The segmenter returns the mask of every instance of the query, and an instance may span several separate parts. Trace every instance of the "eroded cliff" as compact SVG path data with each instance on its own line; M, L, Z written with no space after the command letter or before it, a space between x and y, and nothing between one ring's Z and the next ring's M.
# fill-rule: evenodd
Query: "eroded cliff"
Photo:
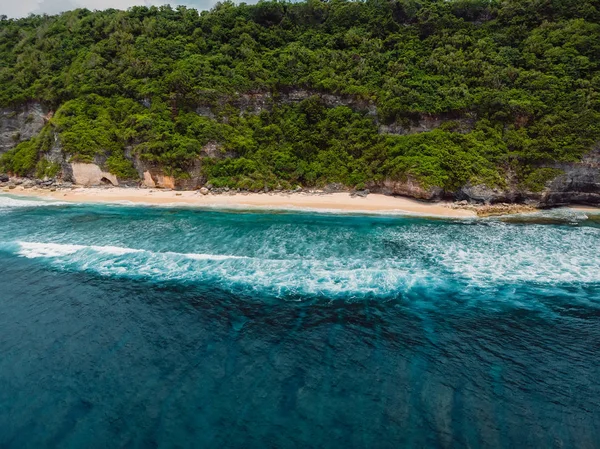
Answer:
M197 159L188 164L184 176L175 176L158 163L144 158L129 146L124 151L125 158L134 168L138 176L122 177L110 172L107 162L107 155L97 154L92 161L80 161L62 147L59 134L49 123L54 112L40 103L32 102L14 108L0 109L0 155L14 148L20 143L36 137L47 127L50 142L39 156L40 160L57 168L55 176L59 181L88 186L101 185L125 185L190 190L202 188L208 181L201 161L231 159L238 157L237 153L225 152L220 143L212 140L199 150ZM457 189L449 190L436 185L426 184L410 173L366 183L370 191L405 196L428 201L450 199L489 204L507 202L551 206L575 203L598 205L600 201L600 146L596 146L578 162L553 163L543 167L551 170L553 175L547 179L535 190L528 188L516 178L514 173L506 171L504 187L491 187L485 184L468 181ZM377 108L373 102L355 96L326 94L304 89L289 89L276 94L268 93L241 94L220 103L198 105L195 111L198 115L213 120L227 103L242 113L255 115L274 110L274 106L296 104L316 96L322 104L329 108L345 106L361 113L375 123L380 134L401 135L427 133L440 128L446 128L458 133L469 132L476 124L476 117L470 114L414 115L402 122L382 123L379 118Z

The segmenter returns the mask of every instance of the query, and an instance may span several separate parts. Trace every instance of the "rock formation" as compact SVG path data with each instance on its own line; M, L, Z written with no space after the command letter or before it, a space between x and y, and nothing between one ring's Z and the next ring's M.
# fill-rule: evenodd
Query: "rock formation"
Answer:
M507 188L495 188L480 184L467 183L456 191L446 191L436 186L424 186L413 176L407 175L399 179L386 179L380 182L367 183L370 191L411 197L428 201L447 199L483 204L514 203L523 203L545 207L577 203L595 205L600 205L600 143L579 162L549 164L548 168L556 169L560 174L547 182L539 192L528 191L511 179L507 180ZM317 94L327 107L348 106L357 111L362 111L377 122L381 134L411 134L431 131L442 126L449 126L457 132L466 132L472 129L476 118L468 115L445 114L416 116L405 123L378 123L377 110L373 102L351 95L337 95L302 89L290 89L274 94L261 92L240 94L229 100L232 105L245 112L256 113L271 109L275 103L289 104L297 103ZM108 171L105 165L106 160L98 156L92 163L71 162L71 156L63 151L59 138L56 133L51 148L41 156L48 162L60 166L59 178L66 182L72 182L82 185L142 185L147 187L192 190L201 188L207 181L203 174L200 160L190 165L186 177L178 178L166 173L159 165L142 160L128 147L125 151L125 157L131 160L139 176L139 180L123 180ZM29 102L17 107L0 109L0 154L14 148L18 143L38 135L53 113L48 108L38 102ZM201 157L222 158L235 157L235 154L225 154L217 142L209 142L201 151ZM201 115L214 118L212 105L198 105L196 112ZM338 191L346 187L330 184L325 190Z

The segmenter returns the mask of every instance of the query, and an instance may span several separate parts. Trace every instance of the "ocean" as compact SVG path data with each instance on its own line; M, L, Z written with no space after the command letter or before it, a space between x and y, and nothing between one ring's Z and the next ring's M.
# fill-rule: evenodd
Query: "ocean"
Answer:
M509 218L459 219L314 213L69 204L1 195L0 206L0 448L531 448L600 448L600 216L565 209Z

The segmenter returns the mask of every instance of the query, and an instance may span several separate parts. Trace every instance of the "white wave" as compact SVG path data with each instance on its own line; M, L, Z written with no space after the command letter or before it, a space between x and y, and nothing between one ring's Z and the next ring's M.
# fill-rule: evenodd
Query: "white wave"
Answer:
M188 253L182 254L170 252L168 254L181 255L187 258L197 260L217 260L240 259L248 259L248 257L244 256L226 255L206 254Z
M251 245L245 239L220 246L246 255L155 251L125 247L32 242L18 242L17 254L30 258L45 258L53 265L63 269L92 272L104 276L119 276L216 284L232 291L259 291L278 296L300 295L357 296L371 295L387 297L422 288L443 291L450 284L470 288L493 287L504 284L553 285L563 284L578 285L600 283L599 229L591 227L550 227L538 225L515 226L497 222L469 225L441 225L433 223L385 228L358 240L352 232L319 230L298 232L286 225L249 238L260 238L261 246Z
M4 195L0 195L0 209L26 208L33 207L37 207L58 206L71 204L71 203L59 201L52 201L32 198L26 199L19 199Z
M28 258L46 258L66 256L82 251L93 252L106 255L119 256L138 253L146 253L149 255L185 258L196 260L210 260L245 259L245 256L211 254L193 253L179 253L171 252L157 253L145 250L114 246L81 245L33 242L18 241L19 249L18 254Z
M122 247L49 243L18 241L17 254L29 258L48 258L55 267L93 272L106 276L137 276L160 280L217 281L223 288L270 291L277 295L302 294L325 294L334 296L340 294L368 294L383 295L396 292L415 282L417 278L424 280L430 276L424 273L418 273L408 265L401 266L391 260L380 260L370 266L362 260L318 259L293 258L285 259L268 259L244 256L196 253L156 252Z
M18 252L19 255L29 258L52 257L57 257L69 255L86 248L85 246L79 245L45 243L27 242L17 242L20 248Z
M19 253L21 255L28 258L51 257L58 257L70 255L80 251L83 251L88 249L100 253L118 256L143 251L134 249L112 246L90 246L70 244L45 243L33 242L17 242L20 248Z
M505 282L523 282L539 284L579 283L600 283L600 255L597 250L600 240L600 229L588 227L574 228L576 227L554 228L537 225L509 226L499 222L492 222L485 226L477 226L466 228L457 226L440 230L432 227L432 232L421 230L390 231L389 239L417 249L442 270L475 286L487 286Z

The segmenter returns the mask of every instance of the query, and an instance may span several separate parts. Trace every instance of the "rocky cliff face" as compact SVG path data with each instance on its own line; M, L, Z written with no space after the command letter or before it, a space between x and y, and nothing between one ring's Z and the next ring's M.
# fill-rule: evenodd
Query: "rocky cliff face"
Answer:
M549 181L539 193L524 190L510 178L507 183L509 187L502 189L468 183L455 192L444 191L436 186L424 187L413 177L407 176L402 179L387 179L379 183L370 183L369 190L394 195L401 195L429 201L437 201L445 198L485 204L520 202L542 206L555 206L575 203L600 205L600 144L579 162L555 164L550 167L562 171L560 175ZM129 149L124 154L131 160L139 175L139 181L119 179L105 170L105 161L100 159L91 164L72 163L62 149L59 138L55 135L53 144L48 152L42 156L47 161L61 166L59 177L64 181L87 185L141 185L152 187L188 190L197 189L204 185L207 181L202 174L200 160L190 166L188 178L178 179L166 174L160 166L142 160ZM253 113L269 110L277 103L293 104L318 94L327 107L348 106L377 120L377 109L373 103L355 96L326 94L308 90L294 89L275 94L267 93L240 94L233 101L233 105L243 111ZM18 107L0 109L0 154L12 149L20 142L37 136L53 113L39 103L31 102ZM408 134L430 131L444 125L460 133L472 129L476 117L442 114L438 115L421 115L405 123L379 124L380 133ZM217 142L211 142L201 150L202 157L235 157L231 154L223 154ZM214 118L211 106L198 106L197 113Z
M578 163L556 164L555 168L562 170L563 174L558 176L550 182L542 193L540 200L541 204L550 206L563 205L574 203L600 205L600 145L598 145Z
M125 152L125 156L131 160L138 173L142 185L146 187L167 188L181 190L193 190L198 189L204 185L207 181L206 177L202 172L202 166L199 159L188 168L189 177L183 178L177 178L167 175L161 167L154 163L142 160L129 148ZM232 157L233 155L222 152L220 145L216 142L209 142L200 150L200 157L221 158Z
M373 102L358 97L354 95L325 93L313 90L305 89L287 89L274 94L267 92L260 92L240 94L233 98L225 98L219 102L221 107L227 103L247 113L259 113L265 110L270 111L275 104L295 104L314 96L318 96L323 104L328 107L348 106L354 110L364 112L369 116L377 118L377 108ZM198 106L196 111L201 115L212 117L214 115L210 107L206 105Z
M271 110L275 104L295 104L314 96L318 96L326 107L348 106L354 110L363 112L377 122L377 108L373 102L354 95L333 94L305 89L287 89L274 94L270 92L260 92L239 94L233 98L227 97L217 101L216 109L228 103L244 112L257 114L264 110ZM19 142L36 137L53 114L39 102L30 102L19 107L0 109L0 154L14 148ZM93 164L74 164L70 162L70 155L64 153L56 134L51 150L41 157L52 163L60 165L60 178L68 182L82 183L86 185L119 184L136 184L130 181L106 176L105 161L100 157L95 159ZM199 161L189 168L189 177L185 179L177 179L164 173L160 166L142 160L126 149L126 157L131 160L138 173L142 185L150 187L185 189L197 189L207 181L201 173L201 167ZM415 117L409 124L380 125L380 133L406 134L430 131L447 122L450 118L457 119L466 130L470 125L469 118L461 121L458 117L425 115L421 117ZM384 187L387 191L432 200L439 197L440 189L422 189L413 179L405 183L388 181ZM202 156L219 158L235 156L230 154L221 154L218 144L211 142L202 149ZM197 106L196 113L211 118L215 117L214 105L205 104ZM141 103L150 108L150 100L146 99Z
M1 154L13 148L20 142L36 136L41 131L49 116L49 111L39 103L35 102L30 102L15 108L4 108L0 109L0 154Z
M539 192L534 192L521 189L515 184L511 185L506 189L496 189L481 185L466 184L453 195L455 199L488 204L507 202L521 202L546 207L574 204L600 205L600 145L583 157L580 162L566 163L557 163L550 167L563 172L547 182L543 189Z
M465 132L471 130L475 124L476 118L466 114L447 113L443 114L424 114L416 115L402 123L396 122L389 124L380 123L377 108L374 102L354 95L344 94L332 94L306 89L287 89L274 94L267 92L260 92L240 94L232 99L228 98L218 102L220 107L230 104L244 113L258 114L263 111L270 111L275 104L295 104L317 95L326 107L348 106L355 111L359 111L371 118L378 124L380 134L395 134L400 135L421 133L430 131L451 122L452 128L460 132ZM196 109L197 114L212 118L216 117L210 105L200 105Z
M369 189L376 191L378 190L385 194L406 196L427 201L440 201L444 196L444 191L439 187L424 187L413 177L410 175L401 180L385 179L381 185L371 185Z
M562 173L548 181L541 191L535 192L524 189L510 176L507 181L508 187L504 189L494 188L480 184L467 183L455 192L445 191L438 187L424 187L414 177L408 176L399 180L387 179L380 183L373 183L369 186L370 190L387 194L407 196L428 201L436 201L444 199L491 205L501 203L522 203L540 207L549 207L573 204L600 205L600 144L578 162L566 163L558 163L547 168L556 169Z
M380 134L385 134L404 135L428 132L438 128L444 125L456 132L469 132L475 127L476 117L467 114L463 115L453 114L421 114L408 120L404 123L378 124Z

